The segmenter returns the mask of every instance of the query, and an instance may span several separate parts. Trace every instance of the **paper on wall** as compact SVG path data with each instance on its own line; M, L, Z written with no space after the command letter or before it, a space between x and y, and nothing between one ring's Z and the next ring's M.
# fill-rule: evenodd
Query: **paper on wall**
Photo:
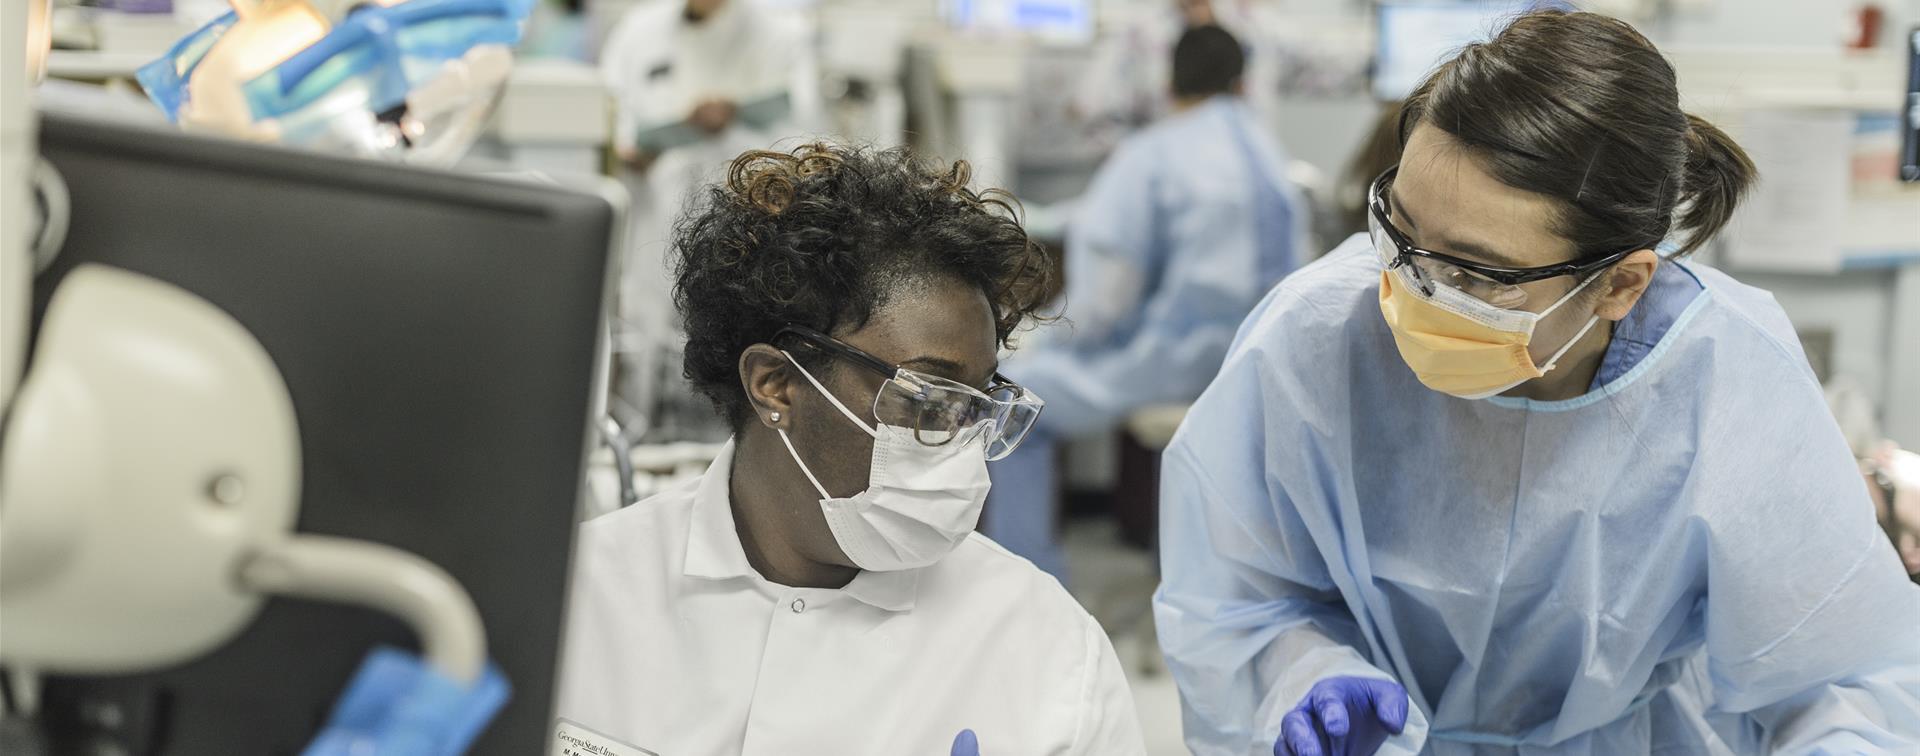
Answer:
M1838 271L1843 263L1842 239L1848 214L1855 113L1837 110L1750 111L1743 119L1738 140L1758 167L1760 180L1738 211L1725 237L1726 262L1741 268L1817 272Z

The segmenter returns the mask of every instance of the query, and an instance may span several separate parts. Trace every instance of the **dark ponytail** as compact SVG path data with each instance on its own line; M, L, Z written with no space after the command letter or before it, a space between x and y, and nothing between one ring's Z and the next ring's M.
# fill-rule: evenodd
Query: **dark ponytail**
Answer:
M1682 189L1683 206L1675 226L1687 232L1688 239L1680 254L1690 253L1725 227L1745 193L1756 178L1757 170L1742 148L1723 131L1706 120L1690 114L1687 118L1685 178Z
M1653 248L1678 230L1684 233L1677 255L1690 254L1725 226L1757 172L1745 154L1723 131L1680 110L1675 70L1650 42L1625 22L1591 13L1541 10L1519 16L1489 42L1470 45L1435 70L1404 103L1399 127L1402 144L1421 122L1437 127L1468 147L1494 177L1509 186L1559 199L1564 205L1554 231L1573 242L1582 258L1600 256L1628 249Z

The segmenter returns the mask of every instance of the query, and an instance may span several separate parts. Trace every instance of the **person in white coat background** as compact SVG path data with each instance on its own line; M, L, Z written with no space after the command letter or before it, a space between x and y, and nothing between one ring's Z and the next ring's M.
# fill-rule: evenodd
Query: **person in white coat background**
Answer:
M713 177L744 150L770 147L779 139L804 134L817 117L817 74L801 20L762 6L752 0L654 0L631 9L614 27L602 48L600 70L615 104L614 146L621 177L632 198L626 250L622 258L613 331L617 370L612 409L624 426L643 423L667 381L676 380L669 357L680 335L671 304L665 253L671 228L695 188Z
M1038 398L998 374L998 351L1041 302L1053 265L1018 224L1003 194L970 190L966 164L930 164L905 153L813 144L790 151L744 154L675 233L676 304L687 325L686 374L736 433L703 477L583 524L578 538L558 700L561 744L597 753L726 754L1024 754L1119 756L1145 752L1125 677L1103 630L1056 581L973 531L989 486L987 463L1012 451L1041 409Z

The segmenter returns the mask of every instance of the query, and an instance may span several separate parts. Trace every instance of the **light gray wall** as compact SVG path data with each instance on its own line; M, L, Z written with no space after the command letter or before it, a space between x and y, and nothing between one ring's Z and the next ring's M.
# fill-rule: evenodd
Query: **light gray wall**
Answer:
M1852 0L1712 0L1703 8L1674 14L1672 18L1647 26L1645 30L1655 42L1662 45L1717 46L1786 46L1831 47L1848 34L1850 20L1859 3ZM1880 35L1880 45L1894 45L1900 31L1920 22L1920 3L1912 0L1889 2L1881 0L1880 4L1888 16Z

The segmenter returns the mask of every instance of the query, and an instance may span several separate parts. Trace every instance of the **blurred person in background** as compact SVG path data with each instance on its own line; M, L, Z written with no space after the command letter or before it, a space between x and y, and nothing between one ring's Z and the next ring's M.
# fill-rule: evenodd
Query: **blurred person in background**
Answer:
M1081 121L1092 126L1091 133L1106 147L1173 111L1177 105L1169 95L1171 74L1169 64L1173 47L1186 28L1214 25L1229 30L1248 47L1249 59L1243 92L1262 119L1271 119L1278 105L1278 57L1262 25L1275 22L1252 0L1153 0L1152 7L1139 7L1119 18L1114 28L1102 30L1081 83L1071 100L1070 111Z
M615 105L614 147L620 175L633 198L626 252L623 258L614 324L616 367L614 414L632 432L646 420L676 371L667 357L678 339L664 258L671 225L683 209L693 187L716 176L736 154L803 133L813 119L818 80L799 20L763 7L752 0L656 0L632 8L613 29L602 47L600 68Z
M1102 166L1078 205L1067 232L1062 319L1033 335L1027 349L1011 358L1002 372L1048 398L1048 409L1024 447L994 468L995 484L986 511L986 532L998 542L1059 577L1066 570L1056 535L1056 442L1064 437L1108 431L1141 406L1193 401L1216 371L1238 324L1272 285L1294 268L1305 245L1306 214L1296 188L1284 177L1288 158L1241 97L1245 58L1239 40L1219 26L1198 26L1184 33L1172 53L1174 114L1124 142Z

